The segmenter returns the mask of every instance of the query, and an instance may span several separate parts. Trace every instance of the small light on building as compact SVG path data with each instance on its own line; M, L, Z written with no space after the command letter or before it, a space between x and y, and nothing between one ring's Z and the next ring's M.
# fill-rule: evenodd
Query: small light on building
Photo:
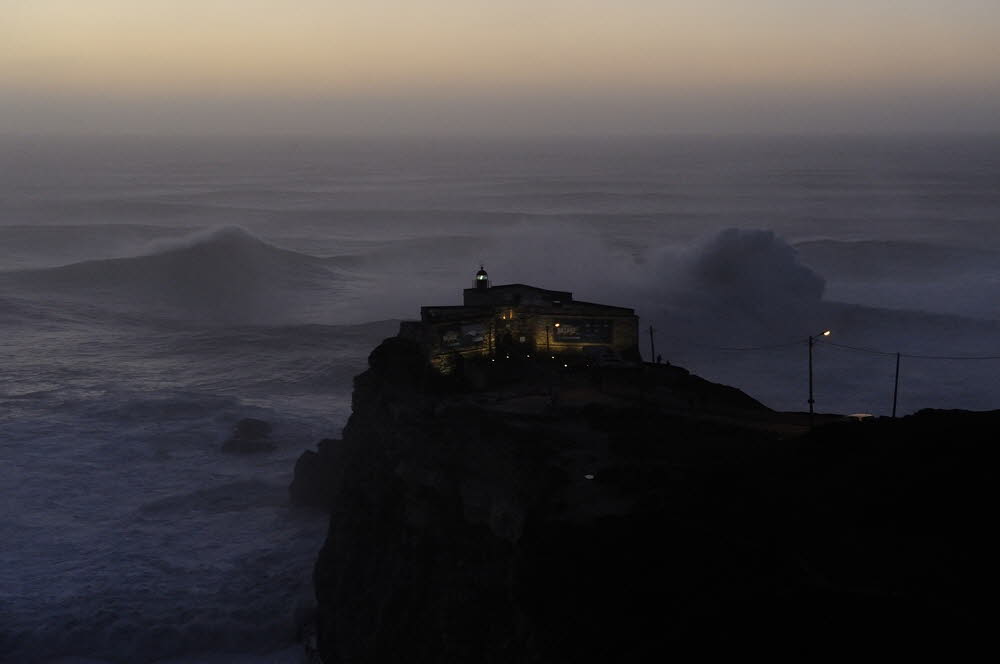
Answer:
M595 479L595 475L591 474L586 474L585 473L584 478L588 480L593 480Z
M557 322L557 323L554 324L555 329L556 328L559 328L561 324Z
M564 367L567 368L568 368L568 364L565 364L564 362Z

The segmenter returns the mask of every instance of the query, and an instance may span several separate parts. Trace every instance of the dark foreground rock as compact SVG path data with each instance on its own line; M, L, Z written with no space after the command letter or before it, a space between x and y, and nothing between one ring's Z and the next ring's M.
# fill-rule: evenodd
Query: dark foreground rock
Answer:
M587 375L538 382L467 393L430 375L410 342L390 338L370 355L370 369L355 379L354 410L340 441L325 441L322 450L300 459L292 491L331 508L329 533L315 568L318 646L326 663L639 662L720 655L817 658L926 655L955 657L987 642L987 570L992 569L993 450L1000 414L928 411L903 419L833 424L802 436L789 436L787 423L742 396L699 383L699 412L684 412L684 399L656 398L652 389L630 400L609 395L605 386L572 394ZM718 392L727 403L714 411L710 399Z
M342 449L341 440L325 439L319 442L317 451L307 450L298 459L295 466L293 480L289 488L290 499L296 504L329 509L333 505L334 490L339 484L338 470L343 467L336 455Z

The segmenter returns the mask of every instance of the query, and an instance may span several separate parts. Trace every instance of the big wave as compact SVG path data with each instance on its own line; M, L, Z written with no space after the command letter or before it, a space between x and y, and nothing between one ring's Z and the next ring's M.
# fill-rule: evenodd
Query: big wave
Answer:
M201 318L235 321L263 322L279 317L295 296L315 291L328 294L339 287L339 273L324 259L280 248L267 243L238 227L225 227L159 243L148 252L135 256L85 261L59 267L9 272L0 276L0 284L16 289L17 293L38 292L81 299L118 309L182 313Z

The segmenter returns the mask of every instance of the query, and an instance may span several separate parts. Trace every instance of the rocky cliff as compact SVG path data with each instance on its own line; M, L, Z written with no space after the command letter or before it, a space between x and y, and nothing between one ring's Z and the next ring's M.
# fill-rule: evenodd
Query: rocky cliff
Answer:
M395 337L371 353L368 370L355 379L353 413L340 440L327 440L299 460L291 493L296 500L329 506L329 534L315 567L319 651L326 663L645 662L680 657L757 653L796 656L953 653L985 640L983 572L993 564L986 552L992 491L992 448L1000 413L925 412L897 420L832 423L805 435L794 417L773 413L732 387L714 385L672 367L558 373L553 367L525 368L485 380L444 382L428 371L415 345Z

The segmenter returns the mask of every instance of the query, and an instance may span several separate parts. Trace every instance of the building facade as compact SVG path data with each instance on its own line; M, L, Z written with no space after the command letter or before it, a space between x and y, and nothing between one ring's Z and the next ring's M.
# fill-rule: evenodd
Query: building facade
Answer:
M481 268L475 277L473 288L465 289L463 305L457 306L421 306L421 320L402 322L400 335L417 340L426 350L429 360L441 373L451 373L459 363L470 358L485 357L493 359L572 357L576 360L601 362L638 360L638 319L633 309L574 300L570 292L549 290L522 284L492 286L485 270Z

